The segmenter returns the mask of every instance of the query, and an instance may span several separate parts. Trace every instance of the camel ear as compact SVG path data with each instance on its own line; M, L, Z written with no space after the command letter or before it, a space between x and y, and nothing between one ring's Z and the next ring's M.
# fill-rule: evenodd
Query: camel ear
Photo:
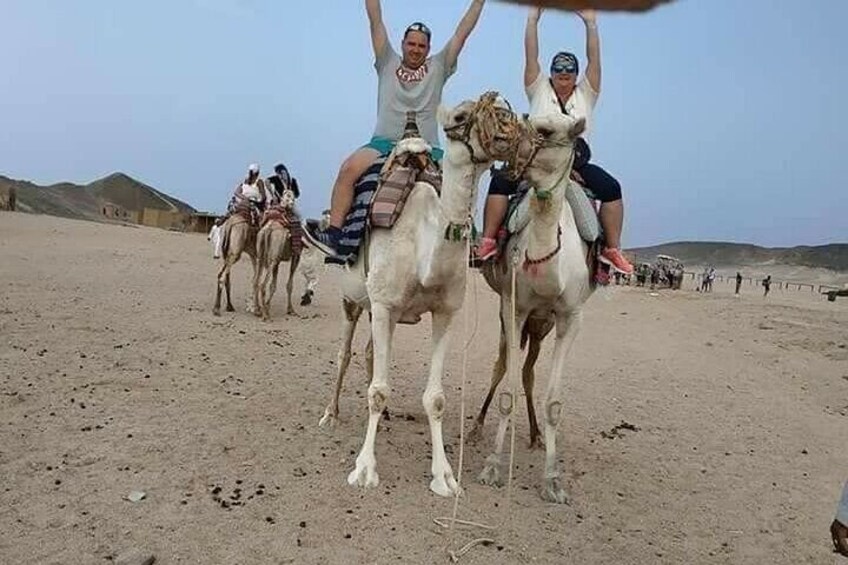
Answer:
M439 104L437 111L437 120L440 126L444 127L447 123L450 117L450 110L447 106L443 104Z
M580 136L584 132L586 128L586 122L585 118L578 118L570 128L568 134L570 139L573 140Z

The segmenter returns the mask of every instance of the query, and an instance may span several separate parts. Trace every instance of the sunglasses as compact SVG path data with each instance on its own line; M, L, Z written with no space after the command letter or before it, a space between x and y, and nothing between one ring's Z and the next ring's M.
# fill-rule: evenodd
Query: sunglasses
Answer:
M418 22L412 24L407 28L406 33L413 31L424 33L429 39L431 36L431 31L425 24Z
M572 65L565 64L563 65L556 65L551 68L552 74L564 74L562 73L571 74L577 74L576 68Z

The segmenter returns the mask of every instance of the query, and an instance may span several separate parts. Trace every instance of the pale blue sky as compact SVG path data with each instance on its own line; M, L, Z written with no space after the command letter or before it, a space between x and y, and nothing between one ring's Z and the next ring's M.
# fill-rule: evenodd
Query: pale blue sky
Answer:
M312 216L328 205L331 184L342 158L370 138L375 116L376 79L362 0L149 0L140 3L109 0L4 0L0 42L0 70L5 81L0 96L0 174L45 184L65 180L84 183L119 169L204 210L221 211L249 162L258 161L267 175L276 161L284 161L299 179L305 193L300 206ZM817 244L848 240L848 201L844 188L848 173L848 63L848 0L681 0L645 15L600 14L604 79L592 140L594 157L623 181L627 207L625 247L683 239L744 241L765 245ZM500 90L521 112L527 109L522 83L524 9L490 0L445 92L444 102L452 105L490 89ZM434 29L434 49L442 46L467 6L466 0L383 0L384 17L395 45L407 24L420 18ZM571 48L583 58L584 36L580 21L573 14L546 12L540 27L543 60L561 48Z

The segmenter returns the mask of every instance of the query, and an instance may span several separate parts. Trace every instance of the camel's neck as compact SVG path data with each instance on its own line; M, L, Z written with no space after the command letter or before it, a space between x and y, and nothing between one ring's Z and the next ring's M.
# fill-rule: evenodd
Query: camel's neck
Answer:
M528 244L527 251L529 256L533 258L543 257L554 251L558 245L558 231L567 227L563 225L563 215L564 207L568 205L565 200L565 190L569 180L566 175L556 186L543 193L546 197L540 198L536 192L531 194L530 213L530 219L528 227ZM549 179L551 183L556 182L556 177ZM551 184L541 185L547 189Z
M472 165L458 166L451 163L446 159L442 164L443 171L441 197L440 201L442 214L446 222L453 224L465 224L473 212L474 203L476 199L477 185L484 169L481 165Z

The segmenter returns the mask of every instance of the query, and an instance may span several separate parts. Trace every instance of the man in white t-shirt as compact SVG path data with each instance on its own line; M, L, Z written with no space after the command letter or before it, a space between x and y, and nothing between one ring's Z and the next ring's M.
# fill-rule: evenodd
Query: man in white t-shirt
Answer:
M331 195L331 223L326 231L316 231L314 225L304 225L304 233L309 243L328 255L335 257L346 217L354 200L354 185L379 157L388 155L403 135L408 111L414 111L421 136L432 146L431 157L439 162L443 155L439 140L436 115L445 84L456 71L458 58L479 19L486 0L472 0L453 35L439 52L431 56L431 30L421 22L412 23L404 32L400 53L396 52L390 41L382 16L380 0L365 0L378 79L377 98L377 121L371 140L346 159L339 170Z
M620 239L623 220L623 204L619 182L598 165L588 162L591 157L588 144L584 142L592 128L592 114L601 88L600 43L594 10L584 10L576 12L586 25L587 66L583 77L579 79L579 61L573 53L559 52L553 57L550 67L550 77L542 73L539 63L538 24L542 9L535 8L530 10L525 31L525 59L524 82L532 117L560 112L587 121L582 141L577 142L574 169L597 199L601 201L600 219L604 232L605 247L599 259L625 274L633 274L633 268L620 251ZM496 173L492 177L484 215L484 232L477 254L483 260L493 258L497 253L496 235L506 213L508 198L517 186Z

